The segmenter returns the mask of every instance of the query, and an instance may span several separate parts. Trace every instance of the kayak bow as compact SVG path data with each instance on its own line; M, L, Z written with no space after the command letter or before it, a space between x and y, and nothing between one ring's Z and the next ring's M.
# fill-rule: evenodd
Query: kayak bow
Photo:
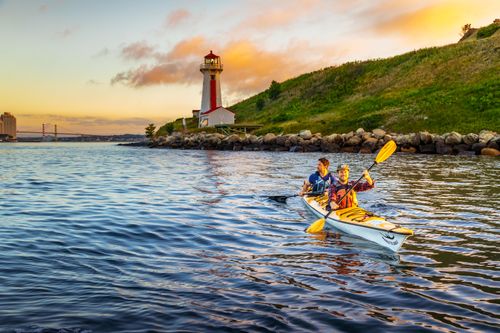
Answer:
M330 215L326 220L327 224L345 233L357 236L376 243L395 252L397 252L408 237L414 234L412 230L395 224L388 221L384 218L376 215L359 207L351 207L334 211ZM325 216L328 212L325 208L328 202L327 196L313 197L308 197L304 196L303 200L306 205L316 216L321 217Z

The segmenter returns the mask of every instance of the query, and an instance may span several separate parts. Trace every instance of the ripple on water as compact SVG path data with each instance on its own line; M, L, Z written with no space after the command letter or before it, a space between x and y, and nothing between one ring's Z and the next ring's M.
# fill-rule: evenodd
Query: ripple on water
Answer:
M315 169L316 160L324 154L306 154L129 149L108 144L0 144L0 155L13 163L0 164L0 238L0 332L124 332L165 331L340 331L421 332L494 331L500 324L498 301L500 268L498 244L500 199L497 185L490 181L499 173L499 159L460 158L448 156L395 155L371 172L377 183L377 189L357 196L363 206L415 231L397 255L364 240L332 230L319 235L307 235L302 230L316 218L294 197L282 205L266 199L268 195L296 193L306 175ZM350 154L326 154L333 164L350 163L353 178L371 163L373 156Z

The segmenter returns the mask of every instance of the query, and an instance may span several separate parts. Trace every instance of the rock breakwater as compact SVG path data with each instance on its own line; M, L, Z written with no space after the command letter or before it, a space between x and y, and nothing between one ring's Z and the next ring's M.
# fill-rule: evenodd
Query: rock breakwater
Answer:
M374 153L390 140L397 142L398 151L408 153L436 154L449 155L483 155L500 156L500 136L496 132L484 130L478 133L461 134L456 132L446 133L441 135L424 132L405 134L389 133L381 129L376 129L370 132L359 128L358 130L342 134L332 134L324 136L320 133L313 134L308 130L304 130L297 134L291 134L277 135L270 133L260 136L249 134L236 134L226 135L219 133L200 133L190 134L174 133L169 136L156 137L148 146L156 148L191 149L249 151L277 151L300 152L324 152L335 153L339 152L358 153Z

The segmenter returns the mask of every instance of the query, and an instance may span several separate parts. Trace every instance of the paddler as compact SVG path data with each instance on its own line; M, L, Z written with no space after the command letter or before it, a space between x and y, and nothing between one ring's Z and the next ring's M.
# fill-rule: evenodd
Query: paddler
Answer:
M308 179L304 181L303 187L299 193L300 197L307 193L321 194L327 191L331 185L336 183L337 181L336 177L331 174L328 169L330 164L329 160L323 157L318 160L317 167L317 171L310 175Z
M342 209L354 206L357 206L356 192L360 192L367 191L375 187L375 183L369 174L368 170L363 171L363 177L365 181L357 183L354 187L349 193L342 201L343 202L338 202L344 195L348 189L354 185L355 181L349 181L349 167L346 163L337 167L338 178L338 182L331 185L329 191L330 199L330 203L329 208L327 205L327 210L336 209Z

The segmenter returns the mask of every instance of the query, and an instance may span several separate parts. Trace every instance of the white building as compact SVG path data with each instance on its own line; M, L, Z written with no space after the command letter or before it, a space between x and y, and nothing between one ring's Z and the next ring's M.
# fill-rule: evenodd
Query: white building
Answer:
M198 114L199 120L199 127L210 127L219 124L234 124L234 118L235 114L231 111L222 107L222 103L220 81L220 75L223 70L223 66L220 57L211 52L204 57L204 61L200 66L200 70L203 75L203 85L201 107Z

